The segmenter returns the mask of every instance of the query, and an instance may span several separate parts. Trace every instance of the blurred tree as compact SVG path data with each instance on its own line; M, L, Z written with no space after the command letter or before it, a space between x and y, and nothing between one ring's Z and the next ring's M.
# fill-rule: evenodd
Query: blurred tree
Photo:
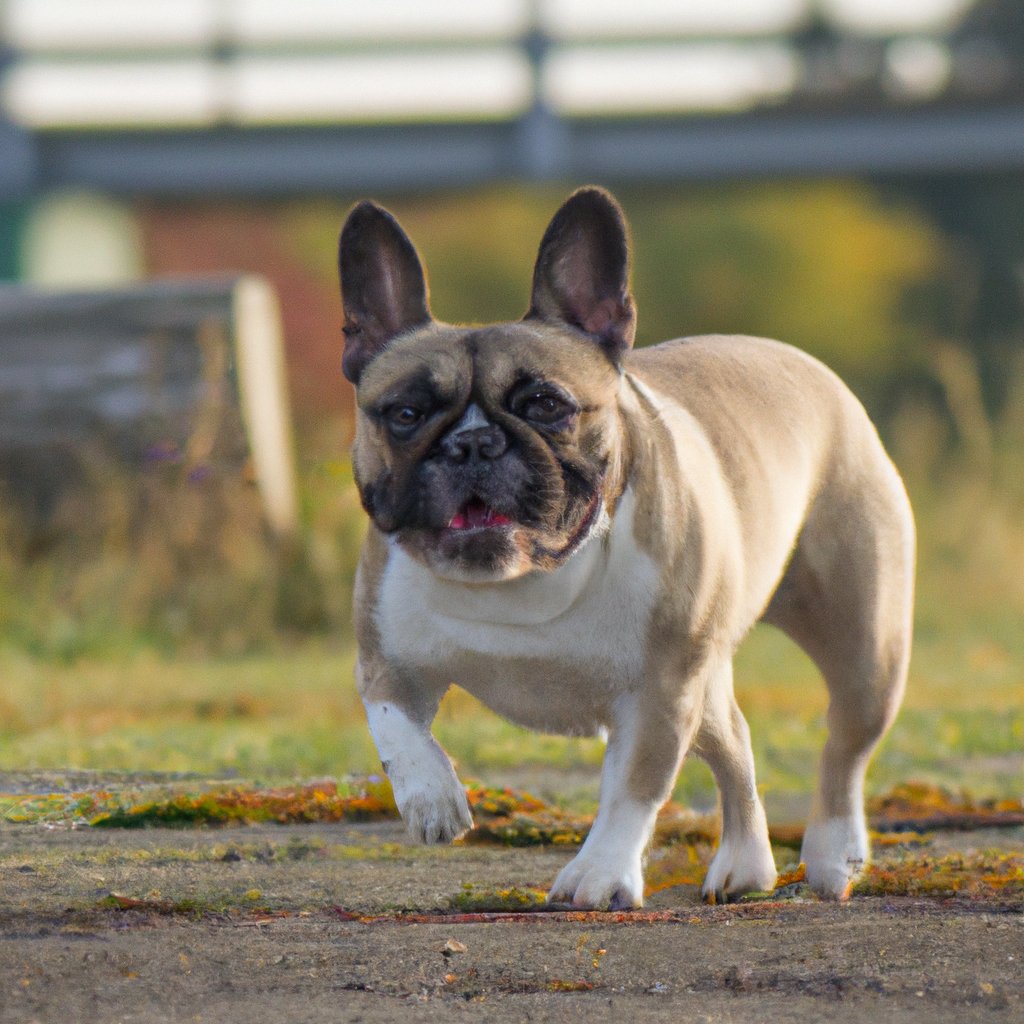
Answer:
M637 242L637 289L642 337L648 342L683 333L742 332L781 338L820 357L870 399L894 375L911 371L918 364L927 332L905 314L904 293L942 273L942 247L937 234L908 207L882 203L869 187L843 182L788 184L763 183L710 188L690 193L671 192L634 202L628 194Z
M971 346L989 371L997 370L1009 348L1019 348L1024 340L1024 294L1021 277L1024 267L1024 179L1018 176L994 178L965 177L924 179L903 190L948 238L947 246L955 256L959 286L944 302L932 302L930 307L936 330L945 336L959 338Z
M917 318L930 320L938 337L952 338L967 346L977 360L990 413L997 412L1005 402L1011 383L1007 369L1016 353L1024 349L1024 176L1009 172L1002 176L968 174L925 178L909 183L893 183L890 192L910 199L944 236L953 260L952 288L944 294L931 293L918 303ZM950 41L954 70L953 89L966 100L1010 99L1019 103L1024 96L1024 5L1018 0L978 0L959 24Z

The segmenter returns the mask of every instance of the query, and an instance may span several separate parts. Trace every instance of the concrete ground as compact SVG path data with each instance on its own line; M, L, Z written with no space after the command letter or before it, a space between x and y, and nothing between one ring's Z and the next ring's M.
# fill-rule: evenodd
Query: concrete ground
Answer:
M474 893L547 886L573 851L559 848L409 847L398 822L367 825L252 826L214 830L116 830L0 824L0 1022L74 1024L109 1022L396 1022L444 1019L502 1021L620 1020L747 1022L1015 1022L1024 1020L1024 906L1019 898L861 897L841 906L804 899L710 907L700 904L695 886L683 885L656 894L640 914L458 914L458 904ZM1024 831L946 836L944 849L1024 849Z

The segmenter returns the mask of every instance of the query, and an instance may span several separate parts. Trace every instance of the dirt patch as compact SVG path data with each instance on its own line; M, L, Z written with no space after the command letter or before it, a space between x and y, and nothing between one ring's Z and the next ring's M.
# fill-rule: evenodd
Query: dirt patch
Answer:
M574 851L558 847L508 848L478 846L438 849L408 846L399 823L267 825L209 829L108 830L7 824L0 826L0 1022L211 1021L345 1021L508 1020L643 1020L842 1022L1018 1021L1024 1017L1024 903L1016 886L965 895L937 889L927 897L860 896L841 906L798 897L722 907L703 906L694 885L676 885L654 894L638 914L482 913L469 896L492 892L512 908L515 894L545 888ZM1024 849L1024 829L944 834L932 849L936 857L1020 854ZM897 844L878 848L877 859L894 869L921 851Z

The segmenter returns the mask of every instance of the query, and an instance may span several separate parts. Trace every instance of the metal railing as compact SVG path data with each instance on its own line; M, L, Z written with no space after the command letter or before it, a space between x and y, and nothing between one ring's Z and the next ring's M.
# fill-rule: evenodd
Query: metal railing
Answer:
M995 170L1024 165L1024 129L1024 41L1007 38L967 16L958 24L889 24L879 32L826 17L827 5L801 0L760 5L763 17L729 21L729 13L751 5L681 3L583 4L577 0L454 0L432 5L403 0L364 6L308 0L279 4L250 0L96 0L87 5L63 0L7 0L0 10L8 44L0 68L0 199L71 183L117 191L266 193L448 185L512 177L670 178L730 174Z

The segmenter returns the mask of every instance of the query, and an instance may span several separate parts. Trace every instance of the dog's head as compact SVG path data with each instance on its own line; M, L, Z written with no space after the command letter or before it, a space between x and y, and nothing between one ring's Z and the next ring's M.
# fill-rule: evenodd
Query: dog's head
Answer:
M432 319L423 269L413 244L389 212L370 202L359 203L350 214L341 233L339 260L345 319L344 373L357 387L357 429L353 455L355 474L363 503L377 528L396 537L405 550L443 577L472 581L507 579L560 565L602 524L620 486L618 461L621 451L618 397L622 358L634 339L635 313L628 285L628 247L625 222L615 199L597 188L577 191L555 215L541 242L534 273L531 306L521 321L478 327L451 326Z

